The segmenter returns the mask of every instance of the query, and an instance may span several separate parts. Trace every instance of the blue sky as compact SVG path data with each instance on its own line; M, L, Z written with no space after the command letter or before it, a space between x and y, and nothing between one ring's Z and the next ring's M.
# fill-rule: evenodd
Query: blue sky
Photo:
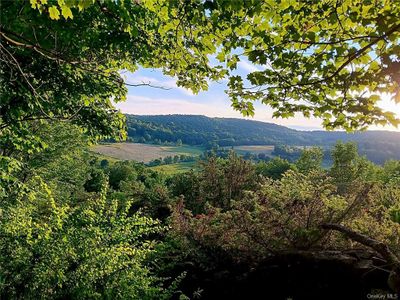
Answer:
M224 92L227 88L227 81L217 82L211 82L208 91L203 91L196 95L192 94L191 91L176 86L175 79L171 77L163 75L161 71L157 69L140 69L134 73L124 72L122 75L127 83L150 83L153 85L169 88L168 90L159 89L148 87L129 87L127 101L116 105L123 113L143 115L170 114L195 114L205 115L211 117L229 117L244 118L240 113L234 110L228 97ZM274 123L301 130L308 130L321 129L321 121L317 119L307 119L300 115L289 119L276 119L272 118L272 110L268 107L259 103L255 103L255 116L250 119ZM246 61L241 60L238 64L238 73L244 75L250 72L257 70L257 66L255 66ZM380 105L387 110L400 113L400 105L396 105L387 94ZM396 130L394 127L374 127L370 129L379 129Z

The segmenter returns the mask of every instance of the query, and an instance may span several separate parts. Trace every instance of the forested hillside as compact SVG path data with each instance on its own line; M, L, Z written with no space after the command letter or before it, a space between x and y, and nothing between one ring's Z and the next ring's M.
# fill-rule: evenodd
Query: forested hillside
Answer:
M268 145L280 143L285 145L289 141L297 145L308 145L307 139L299 134L294 130L274 124L230 118L211 118L199 115L167 115L145 116L127 115L128 136L141 142L153 142L159 140L162 142L176 142L180 139L184 144L209 146L216 145L222 146L243 145Z
M159 115L149 116L127 115L128 136L136 142L159 143L181 143L192 145L199 145L211 148L217 145L221 147L243 145L278 145L301 146L320 146L329 150L337 141L356 142L359 148L360 154L364 154L371 160L377 163L382 163L389 159L400 159L400 133L388 131L370 131L353 133L321 131L299 131L271 123L231 118L211 118L199 115Z

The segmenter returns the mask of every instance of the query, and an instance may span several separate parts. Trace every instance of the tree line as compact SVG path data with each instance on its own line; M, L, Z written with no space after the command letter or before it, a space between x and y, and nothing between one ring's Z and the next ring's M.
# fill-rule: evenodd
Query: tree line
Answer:
M325 163L330 165L329 155L331 148L339 141L357 143L360 154L365 155L372 161L379 164L384 164L385 160L400 159L400 134L396 132L382 131L359 132L351 134L344 132L310 131L297 131L276 124L229 118L209 118L205 116L177 115L141 116L127 115L127 129L128 139L134 142L173 145L185 144L204 147L208 149L245 145L274 145L276 154L286 159L292 160L298 158L301 152L301 146L322 146L325 151Z

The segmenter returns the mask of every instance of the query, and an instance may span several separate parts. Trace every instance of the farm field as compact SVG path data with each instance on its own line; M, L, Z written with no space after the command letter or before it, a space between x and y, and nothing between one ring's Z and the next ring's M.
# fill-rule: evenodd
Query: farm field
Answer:
M244 154L248 152L255 154L263 153L271 155L272 151L274 150L274 146L272 145L244 145L242 146L234 146L233 149L239 154ZM232 149L232 147L224 147L227 149Z
M170 156L185 154L186 155L196 156L201 154L203 151L203 149L199 147L187 146L163 146L146 144L136 143L111 143L107 144L103 144L97 145L92 148L92 151L103 156L112 158L120 160L133 160L146 163L158 158L162 158Z
M205 150L204 148L200 147L185 145L181 145L183 146L156 146L159 147L165 151L172 152L176 154L184 154L188 155L197 156L202 155ZM143 145L145 144L140 144Z

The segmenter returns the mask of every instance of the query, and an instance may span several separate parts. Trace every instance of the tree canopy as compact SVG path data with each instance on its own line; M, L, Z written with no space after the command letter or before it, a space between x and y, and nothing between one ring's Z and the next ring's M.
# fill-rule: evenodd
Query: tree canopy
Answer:
M128 1L31 1L8 1L2 3L1 18L1 73L0 92L1 96L0 117L1 138L15 134L20 137L24 135L24 129L31 120L55 119L70 120L78 124L92 136L106 136L122 134L125 126L123 116L114 108L113 103L124 100L127 92L125 83L120 74L124 70L135 71L139 65L146 67L162 68L165 73L179 77L179 83L196 90L207 87L206 78L217 79L221 77L221 72L215 67L209 66L207 55L210 51L205 48L201 39L192 43L187 43L180 31L175 32L179 19L179 3L166 3L160 11L148 1L140 2Z
M253 101L259 101L273 108L275 117L292 117L296 113L321 118L326 129L343 128L349 130L365 128L372 124L397 125L399 121L393 112L385 111L377 105L383 93L389 93L395 101L399 101L399 56L400 22L398 18L400 6L384 0L302 1L222 1L117 1L28 0L3 2L1 14L1 104L0 109L2 137L8 134L24 135L24 124L33 119L53 119L72 120L93 135L113 135L117 132L123 136L124 121L112 104L125 99L127 85L121 77L122 70L134 71L139 67L161 68L164 73L177 78L177 84L191 89L195 92L208 87L208 79L215 80L229 76L228 94L232 101L232 106L246 115L254 114ZM246 58L259 69L244 77L237 74L238 62ZM214 57L221 63L210 63L210 57Z
M245 78L230 73L228 94L233 102L233 106L246 114L253 115L254 111L252 102L258 100L274 109L274 117L293 117L297 111L307 117L312 116L321 118L326 129L343 128L348 130L365 128L372 124L400 124L394 113L385 111L378 106L384 92L390 94L394 101L400 102L399 52L400 48L400 5L394 1L347 0L335 1L330 0L316 1L255 1L233 1L229 4L223 1L207 1L210 8L210 21L216 28L216 34L224 36L217 57L221 62L226 61L229 69L236 69L238 61L244 57L254 64L259 66L259 70L248 74Z

